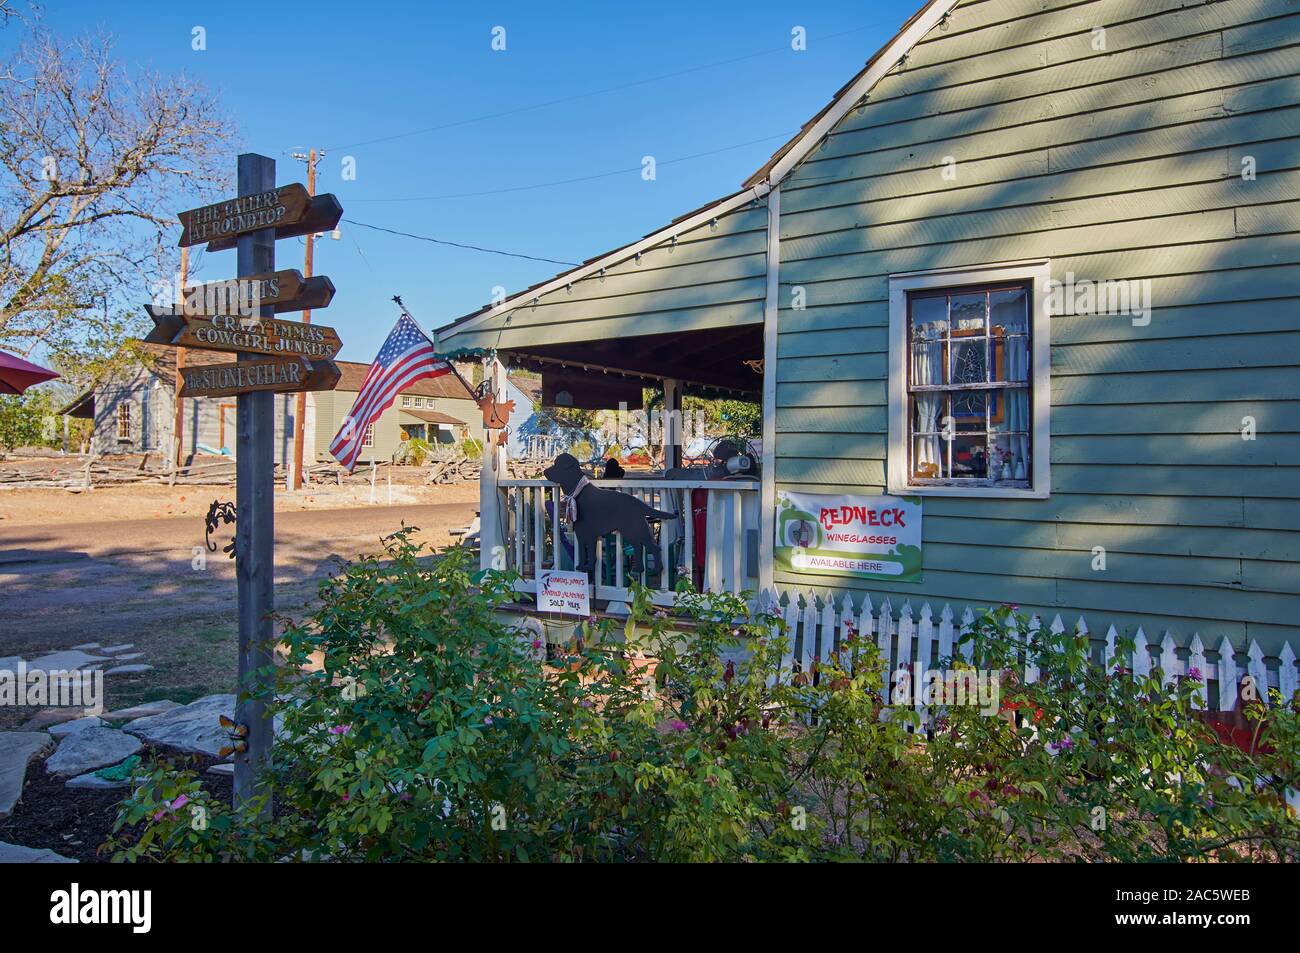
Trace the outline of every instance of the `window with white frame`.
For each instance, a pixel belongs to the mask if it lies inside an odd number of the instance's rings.
[[[1049,459],[1049,321],[1046,309],[1049,263],[1028,262],[890,276],[890,358],[888,484],[890,493],[971,496],[1046,498],[1050,491]]]
[[[127,400],[123,400],[117,405],[116,428],[116,436],[118,440],[131,440],[131,403]]]
[[[412,407],[412,397],[405,395],[401,399],[401,406],[407,408]]]
[[[363,435],[362,446],[367,448],[374,447],[374,423],[367,424],[367,425]]]

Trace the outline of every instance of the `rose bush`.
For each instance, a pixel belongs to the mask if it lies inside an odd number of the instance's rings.
[[[1005,606],[981,617],[949,668],[997,673],[1001,696],[992,715],[971,704],[886,705],[888,686],[873,639],[853,635],[814,672],[782,671],[787,636],[778,617],[752,611],[740,596],[681,592],[673,611],[655,608],[647,591],[636,589],[628,620],[590,619],[543,664],[542,642],[498,610],[516,597],[512,578],[479,571],[466,549],[423,557],[404,530],[379,556],[350,563],[321,587],[321,609],[285,629],[274,706],[284,718],[267,782],[275,812],[237,815],[190,774],[159,765],[140,777],[122,809],[112,847],[118,860],[769,860],[1218,859],[1296,856],[1299,829],[1280,795],[1296,786],[1297,718],[1293,699],[1251,713],[1269,743],[1250,754],[1220,741],[1191,704],[1198,683],[1104,672],[1087,658],[1087,641],[1040,631],[1026,642],[1027,621]],[[1041,671],[1037,682],[1018,680],[1027,652]]]

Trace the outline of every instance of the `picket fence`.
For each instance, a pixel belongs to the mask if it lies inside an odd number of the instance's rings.
[[[758,599],[759,608],[784,619],[787,641],[783,668],[811,671],[815,660],[825,664],[852,631],[858,639],[871,638],[879,648],[884,666],[890,670],[919,663],[922,671],[957,652],[969,657],[972,646],[960,643],[961,635],[973,627],[976,611],[968,605],[957,619],[951,606],[945,602],[937,616],[927,601],[916,614],[909,599],[896,614],[890,599],[884,598],[877,609],[869,594],[862,594],[859,606],[847,592],[838,600],[830,593],[767,590]],[[1295,653],[1288,640],[1275,658],[1266,657],[1255,639],[1241,649],[1224,636],[1216,647],[1205,645],[1198,632],[1183,647],[1167,629],[1155,645],[1140,625],[1134,634],[1131,658],[1119,658],[1121,635],[1112,624],[1101,639],[1094,638],[1084,617],[1079,617],[1072,632],[1089,637],[1092,660],[1109,671],[1121,664],[1142,676],[1158,667],[1166,684],[1194,669],[1202,674],[1206,691],[1197,693],[1197,707],[1231,711],[1236,707],[1242,674],[1249,674],[1257,686],[1279,689],[1283,698],[1290,699],[1300,683]],[[1044,624],[1038,615],[1031,615],[1027,632],[1019,637],[1027,649],[1022,655],[1025,682],[1037,682],[1039,669],[1035,662],[1034,636]],[[1048,631],[1057,636],[1067,630],[1059,613],[1048,624]],[[1267,691],[1260,691],[1260,697],[1268,704]]]

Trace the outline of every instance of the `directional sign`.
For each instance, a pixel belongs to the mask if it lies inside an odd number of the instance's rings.
[[[145,308],[155,322],[155,328],[143,339],[148,343],[216,351],[261,353],[273,356],[298,355],[314,359],[333,358],[341,347],[341,339],[332,327],[282,319],[233,316],[228,315],[187,317],[160,311],[147,304]]]
[[[305,212],[295,220],[285,216],[281,221],[274,223],[276,240],[296,237],[310,233],[330,231],[336,227],[342,215],[343,209],[335,196],[329,193],[310,197]],[[212,252],[236,248],[237,233],[233,232],[210,238],[207,250]],[[271,224],[262,224],[261,228],[271,227]]]
[[[233,248],[238,235],[268,228],[288,227],[303,220],[312,201],[303,185],[295,183],[179,213],[178,217],[184,229],[178,244],[183,247],[227,238]]]
[[[151,313],[176,314],[185,316],[256,315],[259,307],[269,306],[277,313],[327,308],[336,292],[332,280],[322,275],[305,279],[297,268],[246,277],[186,286],[179,302],[171,307],[155,307]]]
[[[288,392],[333,390],[339,381],[340,371],[331,360],[310,360],[299,358],[263,359],[186,367],[181,370],[182,378],[180,397],[220,397],[262,391]]]

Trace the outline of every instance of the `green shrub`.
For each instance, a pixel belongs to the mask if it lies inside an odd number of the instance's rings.
[[[991,715],[969,705],[888,708],[879,655],[870,637],[852,637],[813,673],[780,672],[786,637],[778,618],[751,611],[739,596],[683,592],[671,613],[653,606],[648,591],[636,588],[629,621],[591,620],[545,666],[536,658],[542,644],[506,623],[496,609],[515,598],[511,577],[477,571],[467,550],[423,558],[404,531],[389,541],[386,555],[353,562],[322,586],[322,608],[284,633],[285,661],[276,690],[284,722],[269,780],[275,817],[240,816],[202,790],[197,777],[160,766],[144,776],[122,810],[113,846],[118,859],[758,861],[789,860],[1187,859],[1294,856],[1298,826],[1276,794],[1298,784],[1296,708],[1277,699],[1265,714],[1269,752],[1250,756],[1218,743],[1189,705],[1193,684],[1105,674],[1084,661],[1084,642],[1040,632],[1038,682],[1013,680],[1026,621],[1004,607],[980,619],[955,665],[997,672],[1002,693]]]

